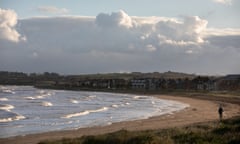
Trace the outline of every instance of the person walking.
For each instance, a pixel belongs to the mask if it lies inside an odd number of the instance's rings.
[[[219,117],[220,121],[222,121],[223,113],[223,109],[221,104],[218,109]]]

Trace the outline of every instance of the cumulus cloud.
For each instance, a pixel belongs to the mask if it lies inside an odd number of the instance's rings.
[[[0,39],[16,42],[17,42],[21,39],[20,38],[21,35],[16,31],[15,27],[17,23],[17,14],[12,10],[5,10],[0,8]]]
[[[134,23],[132,20],[132,18],[126,14],[123,10],[118,11],[120,12],[114,12],[110,14],[100,13],[96,18],[96,23],[100,26],[105,27],[109,27],[122,26],[128,28],[129,28],[133,27]]]
[[[58,8],[54,6],[40,6],[36,9],[39,11],[44,13],[59,14],[64,14],[68,13],[68,9],[64,8]]]
[[[26,43],[19,43],[14,45],[10,43],[2,43],[0,47],[4,47],[0,53],[0,69],[5,70],[35,72],[53,71],[64,73],[87,73],[108,72],[131,71],[164,71],[171,70],[187,72],[211,73],[215,73],[219,74],[224,73],[240,72],[239,64],[240,58],[240,49],[239,45],[240,37],[240,30],[236,29],[227,29],[207,28],[207,21],[196,16],[176,18],[156,17],[135,17],[129,16],[125,11],[119,11],[109,14],[101,13],[95,17],[69,16],[61,17],[48,17],[23,19],[19,20],[21,27],[19,27],[19,32],[23,32],[27,39]]]
[[[232,4],[232,0],[213,0],[214,2],[227,5],[231,5]]]
[[[186,17],[181,21],[175,19],[171,19],[166,21],[159,21],[156,25],[156,29],[159,33],[161,35],[165,37],[170,40],[177,41],[193,42],[197,42],[199,43],[204,42],[204,41],[201,36],[201,34],[206,28],[208,22],[205,20],[201,19],[197,16],[192,16],[194,17]]]

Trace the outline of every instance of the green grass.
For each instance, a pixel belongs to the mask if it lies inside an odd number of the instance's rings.
[[[75,138],[71,139],[65,138],[60,140],[54,141],[43,141],[38,144],[240,144],[240,117],[225,120],[221,123],[217,122],[212,122],[197,124],[185,127],[160,130],[152,130],[144,131],[130,132],[125,130],[121,130],[116,132],[102,135],[92,136],[84,136],[80,138]]]

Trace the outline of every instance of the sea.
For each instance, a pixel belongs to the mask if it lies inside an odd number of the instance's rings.
[[[100,92],[80,91],[58,90],[40,89],[29,86],[10,86],[0,85],[0,138],[5,138],[15,136],[23,136],[29,134],[42,133],[52,131],[69,130],[89,127],[110,125],[117,122],[138,120],[166,114],[173,114],[171,113],[184,109],[190,105],[175,101],[159,99],[154,97],[130,94],[124,94]]]

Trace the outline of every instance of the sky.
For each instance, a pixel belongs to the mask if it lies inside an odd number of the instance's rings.
[[[27,0],[0,0],[0,71],[15,71],[31,73],[54,72],[65,74],[78,74],[101,73],[124,72],[157,72],[173,71],[200,74],[216,75],[233,74],[240,74],[240,0],[171,0],[166,1],[160,0],[120,0],[116,1],[108,0],[101,0],[101,2],[94,0],[83,1],[65,0],[35,0],[31,1]]]

